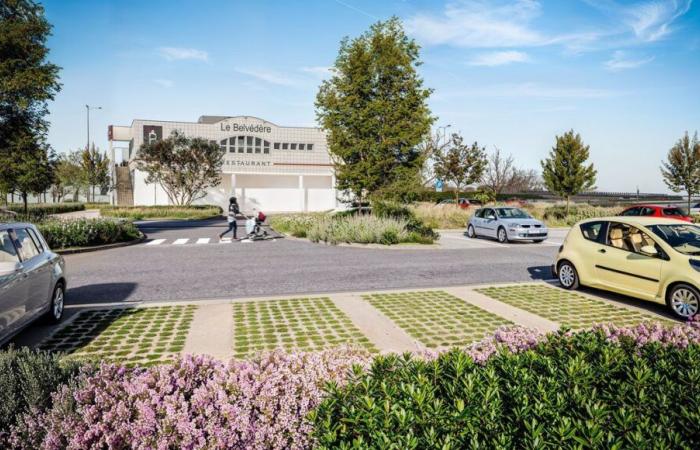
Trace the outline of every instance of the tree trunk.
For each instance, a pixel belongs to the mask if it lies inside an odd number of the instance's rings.
[[[692,196],[691,192],[688,192],[687,202],[688,206],[687,213],[690,217],[691,214],[691,196]]]
[[[21,195],[22,197],[24,213],[26,216],[28,213],[28,208],[27,193],[23,192]]]
[[[459,205],[459,194],[460,188],[459,190],[459,185],[456,186],[455,195],[455,202],[458,207]]]
[[[570,205],[570,197],[568,194],[566,197],[566,215],[567,219],[569,217]]]

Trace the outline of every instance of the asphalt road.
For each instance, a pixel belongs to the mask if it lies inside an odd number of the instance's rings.
[[[218,235],[224,228],[224,221],[207,221],[194,224],[168,224],[166,229],[152,224],[142,225],[149,239],[146,243],[116,249],[65,256],[70,275],[67,304],[77,305],[105,303],[247,297],[257,296],[458,285],[479,283],[524,281],[550,278],[549,268],[564,233],[562,229],[546,244],[514,244],[502,245],[490,240],[469,240],[458,232],[445,233],[440,248],[422,249],[383,249],[330,246],[289,239],[248,242],[239,241],[220,243]]]

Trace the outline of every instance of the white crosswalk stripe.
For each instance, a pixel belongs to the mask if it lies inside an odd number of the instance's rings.
[[[188,238],[179,238],[181,239],[176,239],[173,243],[173,245],[182,245],[186,244],[189,240]]]
[[[165,239],[157,239],[150,241],[144,245],[157,245],[161,244],[167,240]]]
[[[208,244],[210,242],[210,238],[200,238],[195,242],[198,244]]]

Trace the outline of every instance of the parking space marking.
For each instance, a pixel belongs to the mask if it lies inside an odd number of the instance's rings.
[[[200,238],[195,242],[198,244],[208,244],[210,242],[210,238]]]
[[[156,239],[151,241],[150,241],[145,244],[146,245],[159,245],[166,241],[166,239]]]
[[[176,239],[173,243],[173,245],[182,245],[186,244],[189,240],[188,238],[179,238],[181,239]]]

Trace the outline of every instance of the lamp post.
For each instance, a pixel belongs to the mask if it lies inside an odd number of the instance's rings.
[[[451,127],[451,123],[447,125],[438,127],[438,147],[440,144],[440,130],[442,130],[442,140],[445,141],[446,139],[446,130]]]
[[[86,107],[87,117],[87,138],[86,149],[90,150],[89,149],[90,145],[90,110],[101,110],[102,106],[92,107],[86,104],[85,107]]]

